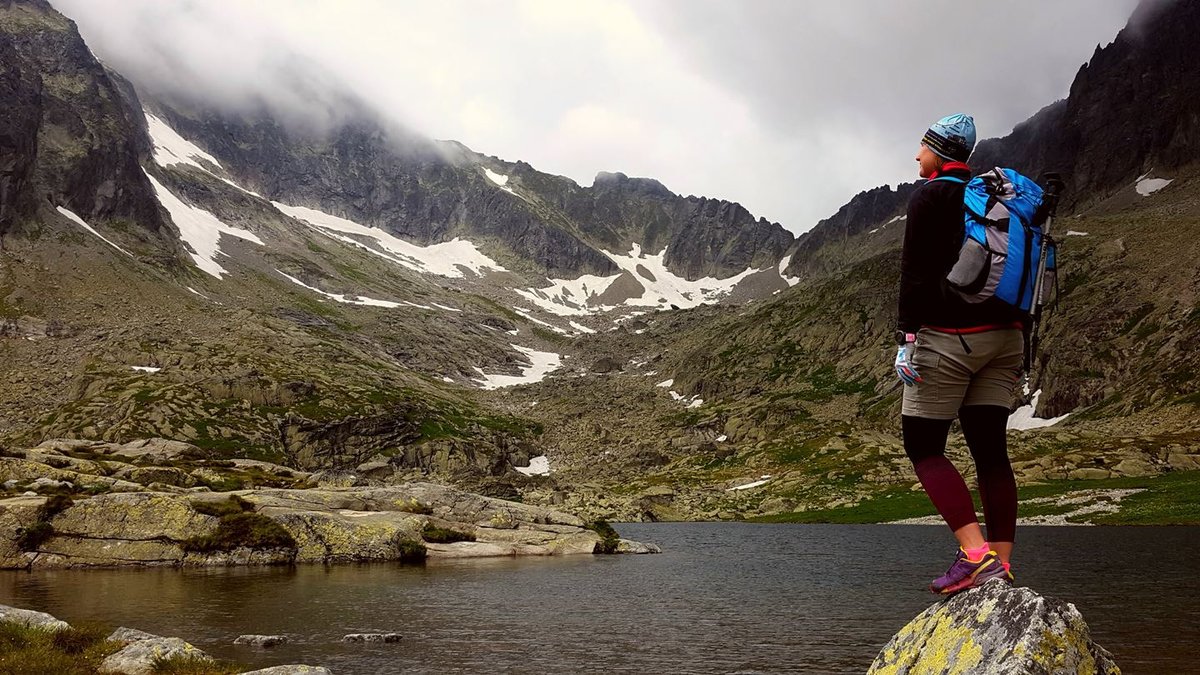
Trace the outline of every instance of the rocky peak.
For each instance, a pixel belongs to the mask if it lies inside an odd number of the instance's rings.
[[[66,207],[88,221],[127,220],[154,232],[164,225],[155,198],[140,165],[140,158],[149,145],[142,130],[138,104],[132,93],[97,60],[81,38],[74,23],[57,13],[46,1],[10,1],[0,3],[0,90],[4,90],[5,109],[0,119],[0,234],[15,229],[21,218],[30,216],[33,208]]]
[[[1045,108],[1004,138],[981,141],[971,161],[974,167],[1011,166],[1035,178],[1046,171],[1061,171],[1069,186],[1064,198],[1068,206],[1099,200],[1151,170],[1158,172],[1174,170],[1194,161],[1200,154],[1200,76],[1195,67],[1195,36],[1200,33],[1200,3],[1178,0],[1145,0],[1112,43],[1097,50],[1090,61],[1079,69],[1066,100]]]

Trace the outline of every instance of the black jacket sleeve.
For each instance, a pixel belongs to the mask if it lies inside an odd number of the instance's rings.
[[[901,263],[901,274],[898,307],[898,328],[905,332],[915,332],[928,321],[931,312],[943,303],[946,244],[954,234],[946,231],[946,213],[940,202],[945,200],[944,189],[931,184],[920,187],[910,199],[907,212],[906,227]]]

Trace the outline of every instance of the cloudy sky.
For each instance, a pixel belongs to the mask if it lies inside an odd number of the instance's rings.
[[[731,199],[797,233],[809,229],[862,189],[914,179],[916,144],[930,121],[959,110],[976,116],[981,138],[1006,134],[1017,123],[1066,93],[1077,69],[1124,25],[1138,0],[1007,0],[998,3],[951,0],[594,0],[51,0],[58,9],[74,19],[97,56],[136,81],[155,80],[234,106],[261,95],[294,115],[326,115],[309,92],[301,93],[280,74],[308,58],[402,123],[435,138],[460,140],[474,149],[590,184],[598,170],[656,177],[675,192]]]

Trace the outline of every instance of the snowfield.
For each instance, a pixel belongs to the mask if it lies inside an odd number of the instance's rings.
[[[529,467],[514,467],[516,471],[528,476],[540,476],[549,475],[551,471],[548,456],[542,455],[530,459]]]
[[[361,248],[392,262],[417,272],[433,274],[449,278],[464,278],[467,273],[482,277],[487,271],[506,271],[502,266],[482,253],[471,242],[456,238],[449,242],[420,246],[403,240],[381,229],[367,226],[311,208],[289,205],[272,201],[273,205],[280,211],[306,224],[329,237]]]
[[[223,168],[219,162],[214,157],[181,136],[164,121],[151,113],[145,112],[146,121],[151,139],[154,145],[153,158],[158,165],[166,167],[178,164],[190,165],[208,172],[208,168],[196,161],[198,159],[206,161],[219,168]]]
[[[1172,179],[1148,178],[1149,172],[1139,177],[1136,182],[1135,188],[1139,195],[1146,197],[1164,188],[1174,181]]]
[[[543,352],[513,344],[510,346],[524,355],[530,362],[529,366],[522,368],[522,374],[517,376],[501,374],[487,374],[480,368],[475,368],[482,378],[476,381],[481,388],[489,390],[539,382],[547,375],[561,366],[562,356],[552,352]]]
[[[220,238],[223,233],[263,246],[264,242],[251,232],[225,224],[208,211],[184,203],[150,174],[146,173],[162,206],[168,211],[198,268],[219,279],[228,272],[215,261],[217,257],[224,254],[220,248]]]
[[[1030,404],[1019,408],[1010,415],[1007,425],[1008,430],[1026,430],[1042,428],[1051,426],[1067,418],[1070,413],[1054,418],[1037,418],[1033,415],[1042,392],[1040,389],[1032,395]]]
[[[562,316],[579,316],[608,312],[618,308],[614,305],[594,305],[594,301],[623,276],[636,282],[641,288],[641,293],[624,300],[620,305],[628,307],[644,307],[656,310],[675,308],[685,309],[719,302],[733,291],[736,286],[752,275],[764,270],[749,268],[730,278],[720,279],[708,277],[693,281],[678,276],[667,269],[665,262],[666,248],[656,254],[644,254],[639,245],[634,244],[628,254],[624,255],[603,251],[623,272],[610,276],[584,275],[575,279],[548,279],[549,285],[541,288],[516,289],[517,293],[546,312]],[[791,287],[800,280],[783,274],[792,256],[785,256],[777,267],[778,275]]]

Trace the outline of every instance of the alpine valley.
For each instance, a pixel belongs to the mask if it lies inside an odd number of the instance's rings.
[[[65,516],[93,500],[157,499],[175,509],[187,493],[236,491],[266,513],[310,490],[322,513],[375,509],[333,504],[327,488],[349,488],[363,504],[396,493],[407,498],[522,502],[506,515],[592,547],[588,521],[739,519],[874,522],[931,515],[899,442],[899,384],[890,368],[904,213],[915,184],[868,189],[800,237],[730,201],[676,194],[656,180],[601,172],[590,186],[406,129],[333,83],[313,96],[335,104],[329,124],[291,120],[267,104],[231,108],[127,79],[96,59],[71,21],[42,0],[0,0],[0,444],[0,480],[7,498],[31,491],[75,500]],[[1069,186],[1054,229],[1062,260],[1056,303],[1049,311],[1027,405],[1013,413],[1010,445],[1028,519],[1041,522],[1200,523],[1200,151],[1200,2],[1145,2],[1118,36],[1080,68],[1067,98],[1049,105],[1005,137],[981,142],[970,164],[977,170],[1009,165],[1032,177],[1058,170]],[[62,564],[96,562],[49,539],[0,554],[12,566],[28,565],[39,553]],[[448,522],[473,522],[461,509],[414,506]],[[969,471],[966,447],[956,435],[953,455]],[[0,515],[2,527],[30,529],[21,517]],[[302,90],[321,78],[296,77]]]

